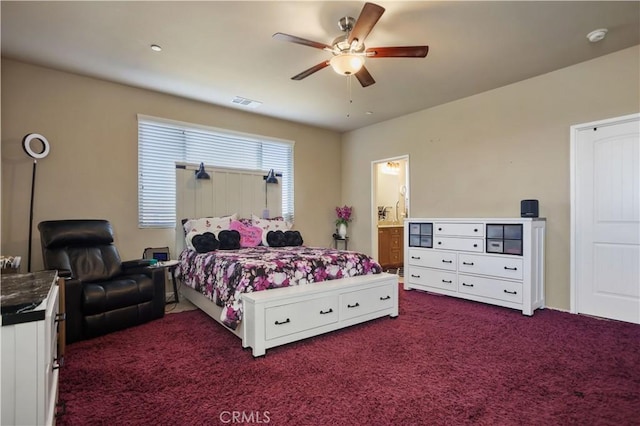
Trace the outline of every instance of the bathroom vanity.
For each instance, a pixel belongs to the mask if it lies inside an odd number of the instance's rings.
[[[378,260],[384,270],[402,268],[404,263],[403,224],[396,224],[382,225],[378,224]]]

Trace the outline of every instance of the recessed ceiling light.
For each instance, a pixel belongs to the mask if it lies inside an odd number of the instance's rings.
[[[158,52],[162,51],[162,47],[156,44],[152,44],[150,47],[153,51]]]
[[[607,34],[608,30],[604,28],[600,29],[598,29],[590,32],[587,36],[588,40],[593,43],[599,42],[600,41],[605,38],[606,34]]]
[[[373,111],[366,111],[365,114],[368,115],[372,115],[373,113]]]

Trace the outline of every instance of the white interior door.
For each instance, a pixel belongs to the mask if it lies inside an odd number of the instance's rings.
[[[572,261],[574,265],[572,277],[572,311],[602,317],[636,323],[640,323],[640,114],[572,127],[572,157],[574,173],[573,191],[573,232]]]

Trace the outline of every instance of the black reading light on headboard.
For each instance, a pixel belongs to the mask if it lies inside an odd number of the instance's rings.
[[[271,169],[267,175],[262,178],[265,179],[265,209],[264,209],[262,214],[262,218],[266,219],[270,217],[270,214],[268,208],[268,189],[267,191],[268,184],[277,184],[278,180],[274,171],[274,169]]]
[[[271,169],[266,177],[266,183],[269,184],[275,183],[276,185],[278,182],[278,180],[275,174],[274,169]]]
[[[210,179],[210,175],[206,172],[204,167],[204,163],[201,162],[198,170],[196,172],[195,170],[196,179]]]

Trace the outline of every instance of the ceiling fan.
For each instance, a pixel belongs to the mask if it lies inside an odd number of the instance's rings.
[[[333,57],[314,66],[292,77],[293,80],[301,80],[330,65],[338,73],[344,75],[355,75],[362,87],[368,87],[376,82],[364,65],[365,58],[386,58],[393,57],[416,58],[425,58],[428,52],[428,46],[375,47],[366,49],[364,42],[366,38],[385,11],[384,7],[371,3],[365,3],[357,20],[351,17],[344,17],[339,20],[338,26],[345,34],[338,37],[329,45],[278,32],[273,35],[274,39],[295,43],[331,52]]]

